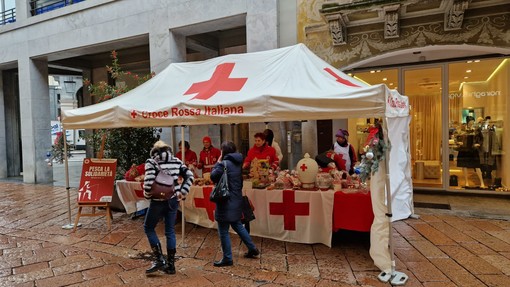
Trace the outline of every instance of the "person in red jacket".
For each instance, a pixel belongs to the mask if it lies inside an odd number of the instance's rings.
[[[189,169],[190,165],[195,166],[197,165],[197,156],[195,152],[190,149],[190,145],[188,141],[184,142],[185,151],[184,155],[185,159],[184,162]],[[179,142],[178,147],[178,151],[175,155],[176,157],[182,161],[182,142]]]
[[[202,169],[202,175],[205,173],[210,173],[212,169],[218,160],[221,154],[221,151],[213,146],[212,147],[211,139],[208,135],[203,138],[203,145],[204,147],[202,151],[200,151],[198,167],[198,169]]]
[[[178,152],[176,152],[175,156],[182,161],[184,162],[184,163],[192,172],[194,177],[198,179],[198,176],[196,172],[196,169],[198,162],[196,153],[190,149],[190,145],[188,141],[184,141],[184,156],[185,160],[183,161],[182,159],[182,142],[180,141],[178,145]]]
[[[266,137],[264,133],[257,133],[254,136],[255,142],[254,146],[249,150],[243,164],[243,169],[248,169],[253,159],[268,159],[269,163],[271,169],[276,170],[279,165],[279,161],[274,148],[268,145],[266,141]]]

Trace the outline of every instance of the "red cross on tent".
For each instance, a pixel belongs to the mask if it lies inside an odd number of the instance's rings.
[[[229,77],[233,70],[236,63],[224,63],[217,66],[210,79],[206,81],[195,83],[184,93],[184,95],[197,94],[193,99],[207,100],[218,92],[221,91],[240,91],[244,85],[248,78],[231,78]]]
[[[205,208],[209,219],[213,222],[215,221],[214,218],[214,213],[216,206],[217,205],[209,200],[210,194],[212,191],[212,187],[210,186],[205,186],[202,188],[203,194],[203,198],[194,197],[193,199],[195,204],[196,208]]]
[[[270,202],[269,209],[270,215],[284,215],[284,230],[296,230],[296,216],[310,216],[310,203],[299,203],[295,202],[295,190],[283,190],[282,192],[283,202],[281,203]]]
[[[336,80],[336,81],[347,86],[355,87],[359,87],[359,86],[347,80],[342,78],[337,74],[329,68],[324,68],[324,70],[337,79]]]

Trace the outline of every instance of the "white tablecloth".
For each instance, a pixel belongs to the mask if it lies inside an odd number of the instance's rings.
[[[334,191],[310,191],[250,189],[245,189],[246,194],[254,204],[256,219],[250,223],[251,234],[257,236],[292,242],[307,243],[320,243],[331,246]],[[215,204],[208,200],[212,186],[199,187],[193,186],[185,202],[185,217],[187,222],[210,228],[217,228],[214,218]]]
[[[119,198],[122,203],[123,204],[127,214],[129,214],[148,208],[150,201],[149,201],[142,197],[138,197],[135,190],[139,190],[138,191],[140,195],[143,190],[142,185],[144,183],[131,181],[121,180],[116,180],[116,190]]]
[[[255,208],[254,212],[256,219],[250,222],[251,235],[291,242],[306,243],[321,243],[331,247],[333,219],[334,191],[271,190],[246,188],[244,192],[251,200]],[[185,221],[209,228],[218,228],[214,216],[215,204],[209,201],[209,195],[212,190],[213,186],[192,186],[189,194],[184,202],[185,214]],[[136,196],[135,188],[141,190],[141,183],[118,180],[116,184],[117,193],[128,214],[144,209],[149,206],[149,201]]]

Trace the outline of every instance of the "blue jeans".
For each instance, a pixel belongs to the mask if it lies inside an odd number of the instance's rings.
[[[151,200],[150,205],[147,212],[144,223],[144,230],[150,244],[152,246],[158,245],[160,242],[155,230],[157,224],[161,218],[164,218],[165,228],[166,243],[167,249],[176,249],[176,244],[175,229],[174,229],[178,207],[178,202],[176,197],[175,197],[167,201],[159,201]]]
[[[239,235],[242,241],[248,248],[248,250],[255,250],[256,248],[249,234],[244,227],[240,220],[236,222],[217,222],[218,226],[218,231],[221,243],[222,250],[223,254],[223,260],[229,261],[233,261],[232,257],[231,244],[229,232],[229,227],[232,226],[233,230]]]

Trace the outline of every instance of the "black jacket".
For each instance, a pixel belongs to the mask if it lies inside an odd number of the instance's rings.
[[[224,165],[227,165],[227,173],[229,186],[230,196],[229,200],[227,201],[216,203],[215,220],[219,222],[235,222],[241,220],[242,212],[242,191],[243,185],[242,170],[243,156],[239,153],[231,153],[224,156],[221,162],[216,163],[211,172],[211,180],[215,183],[219,183],[224,171]]]

